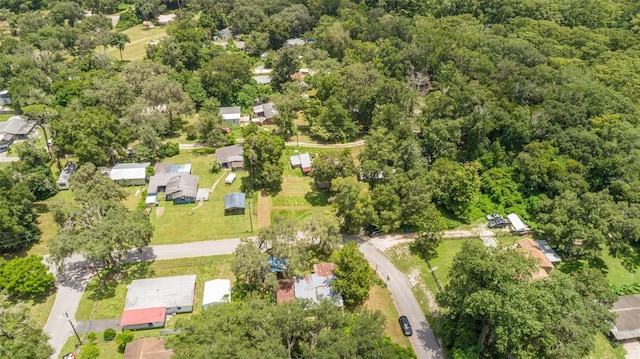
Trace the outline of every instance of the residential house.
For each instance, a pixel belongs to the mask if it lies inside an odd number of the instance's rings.
[[[618,297],[618,300],[615,302],[610,310],[616,314],[616,319],[615,324],[611,330],[611,333],[616,340],[620,342],[628,342],[637,341],[640,337],[640,294],[632,294]]]
[[[293,38],[286,40],[283,46],[298,46],[305,45],[306,43],[306,41],[299,38]]]
[[[165,191],[165,200],[170,201],[174,201],[174,204],[195,203],[197,198],[199,177],[198,176],[182,173],[171,177],[167,183]]]
[[[133,280],[128,287],[125,303],[123,315],[121,322],[123,329],[133,329],[152,328],[164,326],[164,318],[160,320],[163,315],[170,314],[188,312],[192,312],[194,299],[196,275],[183,275],[181,276],[164,277]]]
[[[10,94],[8,90],[4,90],[0,91],[0,107],[11,106],[12,104],[11,98]]]
[[[245,210],[246,202],[246,197],[245,193],[238,192],[234,192],[225,195],[225,215],[236,214],[244,214]]]
[[[215,155],[218,160],[221,164],[223,168],[230,169],[239,169],[243,168],[244,163],[243,150],[243,145],[238,144],[236,145],[228,146],[216,149]]]
[[[239,107],[220,107],[219,110],[220,115],[221,115],[223,120],[227,123],[235,125],[239,125],[241,116],[241,108]]]
[[[118,184],[122,186],[126,186],[145,185],[147,177],[146,174],[146,168],[150,166],[150,162],[145,162],[143,163],[123,163],[115,165],[110,171],[109,174],[110,179],[114,181]]]
[[[214,37],[214,40],[217,40],[226,41],[233,38],[233,33],[230,26],[217,32]]]
[[[280,304],[286,302],[295,300],[294,285],[292,280],[280,280],[278,283],[277,299],[277,303]]]
[[[296,276],[293,281],[295,298],[300,298],[309,299],[315,302],[317,302],[324,298],[324,299],[335,300],[335,304],[338,306],[343,306],[343,300],[340,294],[333,290],[331,283],[336,277],[333,272],[334,268],[334,263],[321,263],[314,265],[314,273],[312,274],[301,276]]]
[[[159,14],[156,20],[157,24],[161,26],[167,25],[169,23],[174,21],[176,17],[176,14],[161,14],[160,16]]]
[[[312,164],[310,154],[308,153],[303,153],[301,154],[295,155],[290,157],[290,164],[292,168],[301,168],[303,174],[306,175],[311,172],[312,168]]]
[[[262,85],[266,85],[271,84],[272,78],[270,75],[256,75],[258,76],[253,76],[253,78],[258,84]]]
[[[530,238],[523,238],[517,241],[517,246],[522,250],[528,255],[533,258],[537,260],[538,269],[531,274],[534,279],[543,279],[549,277],[549,272],[555,267],[549,260],[538,246],[535,241]]]
[[[124,353],[123,359],[170,359],[174,352],[170,349],[166,349],[163,338],[144,338],[144,339],[140,339],[127,343]]]
[[[253,116],[257,118],[261,119],[267,124],[271,124],[273,119],[278,113],[277,109],[275,109],[274,104],[270,102],[253,106]]]
[[[161,192],[165,192],[169,180],[179,174],[191,174],[191,163],[184,164],[162,163],[157,163],[154,167],[155,174],[149,178],[149,183],[147,193],[149,195],[156,195]]]
[[[204,286],[203,299],[203,304],[203,310],[212,305],[227,303],[231,302],[231,281],[228,279],[217,279],[205,282]]]
[[[551,263],[555,264],[561,262],[562,260],[555,251],[554,251],[546,240],[535,240],[535,242],[538,247],[543,253]]]
[[[75,173],[77,168],[77,164],[72,161],[68,161],[65,165],[59,176],[57,181],[57,185],[60,190],[66,190],[70,188],[70,176]]]
[[[512,213],[508,215],[507,216],[508,221],[509,220],[511,228],[511,233],[522,235],[530,232],[530,228],[524,224],[517,214],[513,213]]]
[[[28,138],[28,136],[36,125],[36,121],[27,120],[19,116],[13,116],[4,122],[0,122],[0,152],[5,152],[15,140],[23,140]]]

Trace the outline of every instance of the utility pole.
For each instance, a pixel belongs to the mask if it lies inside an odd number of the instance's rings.
[[[77,331],[70,318],[69,317],[67,312],[65,312],[65,314],[66,318],[71,326],[80,345],[82,345],[82,341],[79,336]]]
[[[249,209],[249,215],[251,228],[251,232],[253,232],[252,216],[251,211],[251,203],[252,202],[248,201]]]

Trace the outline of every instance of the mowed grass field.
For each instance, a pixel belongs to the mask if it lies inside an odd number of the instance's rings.
[[[128,35],[131,42],[126,45],[124,50],[122,53],[124,61],[131,61],[142,60],[146,54],[146,46],[149,42],[159,40],[166,36],[166,27],[162,26],[157,26],[148,30],[144,25],[138,25],[123,31],[122,32]],[[110,47],[107,51],[107,54],[120,61],[120,53],[118,49],[114,47]]]

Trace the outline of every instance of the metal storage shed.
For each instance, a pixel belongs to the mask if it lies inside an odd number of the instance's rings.
[[[225,196],[225,214],[244,214],[246,203],[246,197],[244,193],[239,192],[230,193]]]

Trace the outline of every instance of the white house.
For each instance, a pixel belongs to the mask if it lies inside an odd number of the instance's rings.
[[[146,168],[150,166],[150,162],[145,162],[143,163],[126,163],[118,164],[113,167],[109,173],[109,177],[118,184],[123,186],[142,185],[146,184]]]
[[[225,303],[229,303],[231,299],[231,281],[228,279],[216,279],[214,280],[208,281],[204,284],[203,301],[202,305],[204,309],[212,305],[220,304]]]
[[[225,122],[232,124],[239,125],[240,120],[241,116],[241,108],[239,107],[220,107],[219,112]]]

